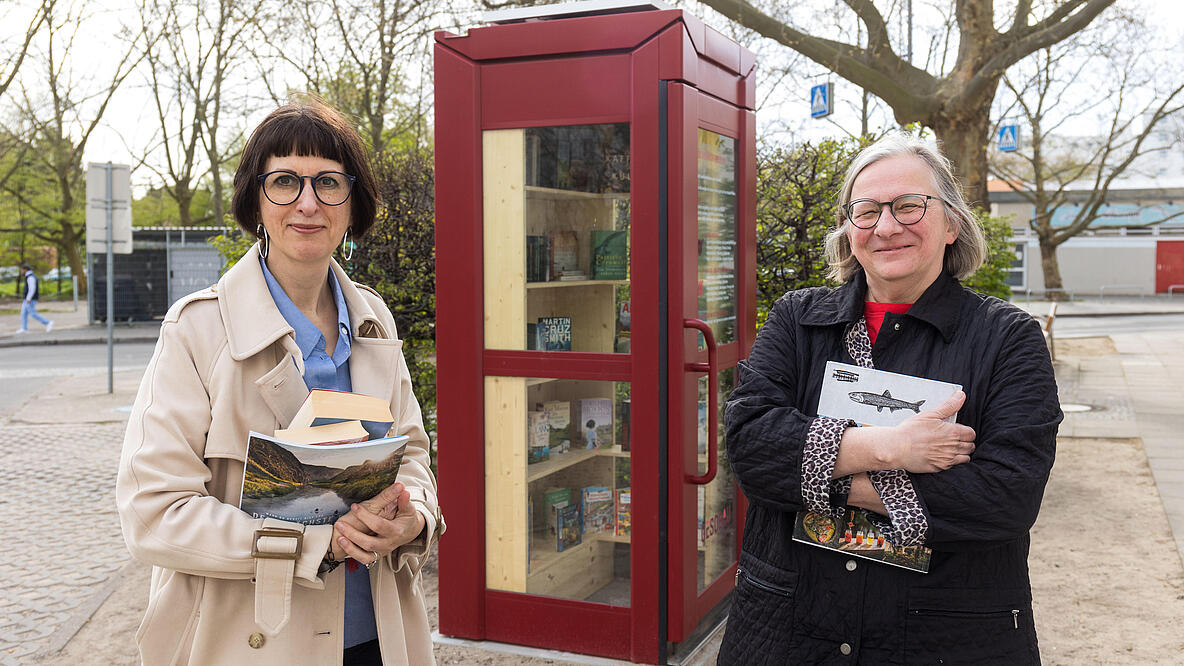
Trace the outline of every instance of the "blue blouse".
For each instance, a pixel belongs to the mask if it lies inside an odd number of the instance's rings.
[[[326,389],[342,391],[353,391],[348,363],[351,347],[351,331],[348,313],[338,281],[331,269],[328,276],[338,315],[338,340],[331,356],[326,353],[326,341],[324,335],[294,304],[270,272],[262,257],[260,262],[269,291],[277,308],[294,331],[295,341],[302,354],[305,365],[304,380],[308,389]],[[344,647],[348,648],[377,638],[377,634],[368,569],[361,567],[346,567],[344,631]]]

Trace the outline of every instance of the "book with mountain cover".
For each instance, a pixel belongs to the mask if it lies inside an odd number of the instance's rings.
[[[628,260],[627,251],[628,231],[622,230],[591,230],[592,255],[591,262],[592,280],[623,280],[627,278]]]
[[[255,518],[270,517],[309,525],[330,524],[349,511],[350,505],[372,498],[396,480],[408,439],[404,435],[336,445],[298,444],[251,431],[249,436],[239,508]]]

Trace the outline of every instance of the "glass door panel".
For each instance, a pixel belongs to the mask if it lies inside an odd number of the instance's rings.
[[[624,353],[629,352],[629,254],[630,248],[629,127],[626,123],[485,131],[483,138],[485,314],[485,345],[487,349]]]
[[[698,202],[697,206],[698,304],[699,318],[708,323],[719,346],[736,341],[737,309],[736,249],[737,239],[736,140],[701,128],[698,131]],[[706,348],[701,338],[700,349]]]
[[[713,480],[697,489],[697,589],[700,594],[736,562],[736,528],[737,524],[736,485],[725,448],[725,434],[722,427],[724,406],[727,397],[735,386],[735,368],[720,371],[717,386],[717,423],[721,424],[715,435],[717,439],[717,473]],[[707,428],[708,382],[706,377],[699,379],[699,404],[700,408],[698,457],[700,462],[699,474],[706,472],[706,446]]]
[[[629,606],[630,600],[631,493],[630,489],[629,382],[503,377],[486,377],[486,412],[486,578],[489,589]]]

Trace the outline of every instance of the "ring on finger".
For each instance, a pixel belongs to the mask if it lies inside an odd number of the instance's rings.
[[[380,557],[375,551],[369,551],[374,555],[374,559],[371,562],[364,565],[368,570],[374,566],[379,561]]]

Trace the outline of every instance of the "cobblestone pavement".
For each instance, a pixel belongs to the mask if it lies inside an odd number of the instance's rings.
[[[7,557],[0,558],[0,665],[7,666],[31,662],[34,654],[46,647],[53,632],[65,623],[78,608],[130,559],[122,540],[114,502],[114,483],[125,425],[121,423],[65,425],[8,425],[0,428],[0,529],[5,535]]]

